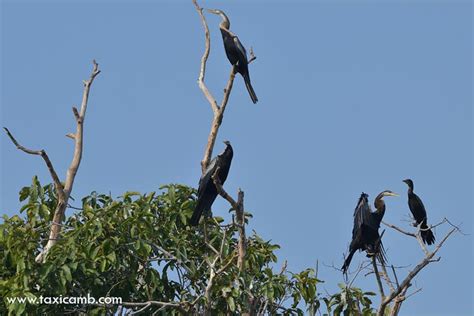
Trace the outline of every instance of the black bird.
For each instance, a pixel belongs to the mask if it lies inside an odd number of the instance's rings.
[[[376,197],[374,204],[376,211],[372,213],[368,200],[368,196],[366,193],[362,193],[354,212],[354,225],[352,233],[352,240],[349,249],[349,254],[342,267],[343,272],[346,273],[348,269],[354,253],[358,250],[365,250],[368,257],[376,255],[381,264],[385,262],[384,250],[378,230],[386,209],[384,200],[382,199],[386,196],[399,196],[390,190],[385,190]]]
[[[246,50],[240,41],[237,36],[230,31],[230,22],[228,18],[224,12],[220,10],[212,9],[208,9],[209,12],[214,14],[221,15],[222,21],[219,26],[223,39],[225,51],[228,59],[233,66],[236,66],[236,71],[241,74],[245,82],[246,87],[251,98],[253,103],[257,103],[258,99],[251,84],[248,68],[248,62]]]
[[[220,183],[223,184],[227,178],[233,157],[233,149],[229,141],[223,141],[226,145],[225,150],[211,161],[205,171],[202,175],[199,182],[198,195],[197,203],[190,221],[190,225],[197,226],[203,211],[209,211],[218,194],[217,189],[212,178],[213,175],[219,167],[219,170],[217,175],[220,180]]]
[[[406,179],[402,181],[408,185],[408,204],[411,212],[416,222],[416,226],[420,225],[421,231],[421,236],[424,243],[430,245],[435,243],[435,237],[432,231],[428,228],[427,221],[427,214],[424,206],[422,200],[413,192],[414,186],[414,182],[410,179]]]

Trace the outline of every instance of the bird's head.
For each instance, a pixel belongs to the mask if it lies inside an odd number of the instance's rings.
[[[216,9],[207,9],[208,12],[211,13],[218,15],[224,14],[224,12],[220,10]]]
[[[399,195],[390,190],[386,190],[382,192],[378,195],[382,198],[388,196],[399,196]]]
[[[412,190],[414,185],[412,180],[410,179],[406,179],[402,181],[407,184]]]
[[[226,140],[222,142],[227,146],[231,146],[230,141]]]
[[[222,19],[222,21],[220,25],[221,28],[224,28],[228,30],[230,27],[230,22],[228,18],[225,13],[221,10],[215,9],[207,9],[208,12],[214,14],[219,15]]]

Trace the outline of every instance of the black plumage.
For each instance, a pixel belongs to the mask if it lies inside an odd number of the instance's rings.
[[[209,211],[218,194],[214,181],[212,177],[218,168],[219,168],[217,175],[222,185],[226,181],[230,168],[233,156],[233,149],[229,141],[225,141],[226,146],[225,150],[211,161],[205,171],[200,178],[198,192],[198,199],[194,211],[190,220],[190,224],[194,226],[198,225],[200,219],[204,211]]]
[[[386,209],[383,197],[388,196],[398,196],[390,190],[385,190],[376,197],[374,204],[376,211],[372,213],[369,203],[367,193],[362,193],[360,197],[354,212],[354,224],[352,234],[352,240],[349,249],[349,253],[342,267],[343,272],[346,273],[351,262],[353,256],[357,250],[361,251],[366,250],[368,258],[375,255],[381,263],[385,263],[385,256],[383,246],[381,240],[381,236],[378,231]]]
[[[248,63],[247,55],[246,51],[244,47],[237,36],[230,31],[230,22],[228,18],[223,11],[219,10],[208,10],[209,12],[220,15],[223,21],[219,25],[223,40],[225,51],[228,59],[232,65],[236,67],[236,71],[241,74],[244,80],[246,87],[251,98],[253,103],[257,103],[258,99],[254,90],[251,83],[248,67]]]
[[[422,201],[414,192],[414,182],[410,179],[406,179],[402,181],[408,185],[408,204],[411,212],[415,220],[417,226],[420,225],[421,231],[421,236],[424,243],[430,245],[434,244],[435,240],[435,237],[433,233],[429,228],[427,224],[427,215],[426,210]]]

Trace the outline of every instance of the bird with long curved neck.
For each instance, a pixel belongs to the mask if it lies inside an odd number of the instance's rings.
[[[211,212],[211,207],[217,197],[218,193],[217,188],[212,177],[217,171],[217,176],[221,184],[223,185],[227,178],[230,168],[233,156],[233,149],[229,141],[223,141],[226,146],[223,152],[216,157],[211,161],[199,180],[199,184],[196,205],[190,221],[189,220],[190,225],[197,226],[203,213],[207,211]]]
[[[414,182],[410,179],[406,179],[402,181],[408,185],[408,204],[411,212],[415,220],[416,226],[420,226],[420,231],[422,239],[424,243],[430,245],[435,243],[435,237],[433,233],[429,228],[427,224],[427,215],[426,210],[422,201],[414,192]]]
[[[222,36],[224,44],[225,51],[228,59],[233,66],[235,66],[236,72],[241,74],[244,80],[246,87],[251,98],[253,103],[257,103],[258,99],[254,90],[252,86],[248,69],[248,63],[247,55],[246,51],[244,47],[237,36],[230,31],[230,21],[226,14],[222,10],[212,9],[208,9],[208,12],[215,14],[220,16],[222,20],[219,26]]]
[[[368,200],[368,195],[362,192],[354,212],[354,224],[352,234],[352,240],[349,249],[349,254],[345,260],[341,270],[346,274],[353,256],[357,250],[361,251],[365,250],[368,257],[376,256],[381,263],[385,263],[385,258],[384,249],[381,240],[381,236],[378,231],[386,209],[386,206],[383,198],[387,196],[398,196],[397,194],[389,190],[385,190],[378,194],[374,201],[374,205],[376,210],[372,213]]]

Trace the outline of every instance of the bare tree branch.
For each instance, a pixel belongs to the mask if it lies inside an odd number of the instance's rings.
[[[238,204],[224,189],[220,180],[218,176],[218,173],[220,169],[220,167],[217,167],[215,171],[212,176],[211,176],[216,187],[218,194],[220,195],[229,202],[229,203],[234,210],[238,208]]]
[[[391,224],[384,221],[382,221],[383,224],[393,229],[397,230],[397,231],[406,235],[409,236],[416,238],[416,234],[414,233],[408,232],[396,226]]]
[[[201,168],[203,173],[204,173],[211,159],[213,150],[219,129],[222,123],[224,114],[231,92],[236,73],[236,67],[232,66],[228,81],[224,90],[223,100],[219,106],[216,100],[207,87],[205,83],[205,76],[206,66],[210,51],[210,35],[208,25],[203,13],[203,9],[199,6],[196,0],[192,1],[199,15],[204,28],[205,36],[205,50],[201,59],[200,71],[198,79],[198,84],[204,95],[210,104],[213,112],[213,119],[205,151],[204,156],[201,162]],[[249,63],[256,59],[252,48],[251,51],[251,56]]]
[[[389,287],[391,292],[395,291],[395,289],[393,285],[393,283],[390,278],[387,272],[385,265],[382,262],[381,265],[382,271],[380,273],[381,276],[385,281]]]
[[[374,271],[375,276],[377,281],[378,286],[380,295],[381,297],[381,301],[383,302],[385,295],[383,287],[378,270],[376,262],[376,258],[375,254],[372,258],[372,263]]]
[[[133,312],[129,315],[137,315],[141,313],[142,312],[143,312],[149,308],[152,304],[151,302],[146,302],[147,304],[138,310],[134,312]],[[164,306],[166,306],[165,304]]]
[[[73,106],[73,112],[77,122],[76,132],[74,136],[75,145],[73,159],[67,171],[65,183],[62,195],[58,196],[58,203],[56,207],[52,222],[53,224],[50,231],[48,243],[36,258],[36,262],[44,262],[49,251],[57,242],[61,229],[60,223],[62,223],[70,194],[72,190],[76,174],[78,170],[81,161],[83,148],[83,130],[85,117],[91,85],[96,77],[100,72],[98,65],[94,59],[93,64],[93,69],[89,79],[84,81],[84,88],[80,112]]]
[[[245,229],[244,206],[244,192],[239,189],[238,192],[238,199],[236,211],[236,215],[238,224],[239,235],[238,248],[238,260],[237,265],[240,271],[243,271],[245,261],[246,251],[246,236]]]
[[[193,4],[194,4],[199,15],[204,28],[205,36],[205,50],[201,59],[200,73],[198,79],[198,84],[211,106],[215,115],[219,108],[216,99],[212,95],[208,89],[204,81],[207,61],[210,53],[210,34],[206,19],[203,13],[203,9],[199,7],[196,0],[193,0]]]
[[[439,261],[440,258],[436,259],[433,259],[434,257],[441,248],[448,238],[456,231],[458,231],[457,226],[451,229],[436,247],[433,252],[427,254],[421,261],[414,269],[410,271],[406,277],[395,290],[383,300],[377,312],[377,316],[383,316],[385,312],[386,307],[393,301],[397,298],[397,302],[399,302],[397,306],[397,314],[406,292],[411,285],[411,282],[416,275],[425,267],[432,262]],[[397,315],[396,313],[391,315]]]
[[[237,202],[225,191],[219,178],[218,173],[220,168],[217,166],[216,170],[212,176],[212,178],[216,187],[218,194],[228,201],[231,206],[236,212],[236,217],[237,221],[236,225],[239,231],[238,252],[238,265],[240,272],[243,269],[246,252],[246,238],[245,227],[244,204],[244,193],[239,187],[238,194],[238,198]]]
[[[391,265],[391,267],[396,283],[397,287],[401,286],[399,284],[399,282],[398,277],[396,273],[395,269],[393,265]]]
[[[56,189],[56,193],[59,199],[65,199],[64,193],[63,186],[45,150],[32,150],[20,145],[11,133],[8,128],[4,127],[4,129],[11,140],[18,149],[28,154],[35,155],[40,155],[45,162],[50,173]]]
[[[130,308],[136,307],[140,307],[141,309],[137,311],[131,313],[130,315],[135,315],[147,309],[152,306],[166,307],[170,307],[178,309],[181,312],[185,314],[187,313],[186,306],[190,305],[190,302],[185,301],[181,302],[168,302],[156,301],[150,300],[152,301],[140,302],[123,302],[122,301],[121,306],[126,307],[132,307]],[[110,307],[110,305],[104,304],[99,304],[97,303],[92,305],[100,307],[106,307],[104,308]]]

